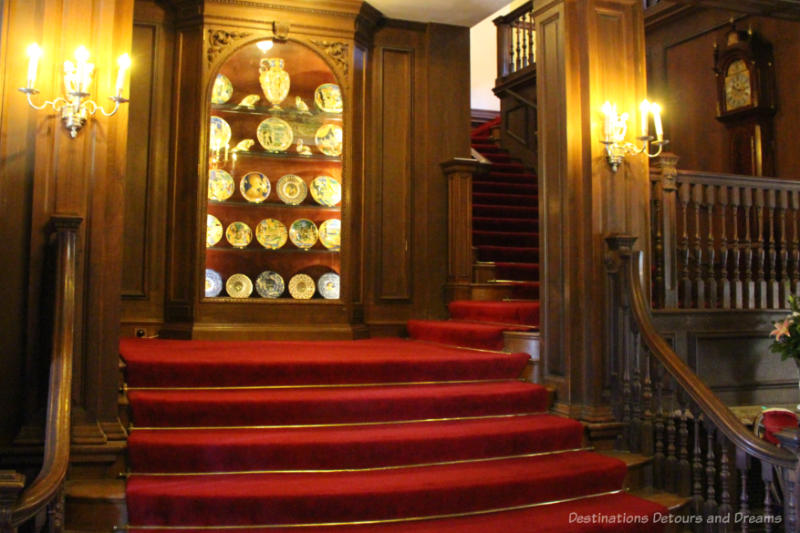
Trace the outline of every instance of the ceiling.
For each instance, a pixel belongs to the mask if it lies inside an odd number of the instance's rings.
[[[511,0],[369,0],[369,3],[383,13],[387,18],[427,22],[431,22],[471,27],[493,13],[508,4]]]

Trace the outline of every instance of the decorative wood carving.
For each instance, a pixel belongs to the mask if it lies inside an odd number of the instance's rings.
[[[208,44],[207,55],[208,65],[212,64],[216,57],[223,51],[236,41],[250,36],[251,32],[240,32],[217,29],[207,29],[207,40]]]
[[[324,50],[346,77],[348,73],[349,65],[348,57],[349,53],[349,46],[347,43],[335,41],[317,40],[312,40],[312,43]]]

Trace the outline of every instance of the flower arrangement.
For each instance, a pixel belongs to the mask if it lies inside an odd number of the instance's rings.
[[[792,312],[782,321],[774,323],[774,328],[770,335],[776,337],[770,347],[771,352],[780,354],[783,361],[789,358],[794,359],[797,364],[800,365],[800,303],[794,295],[790,295],[788,301]]]

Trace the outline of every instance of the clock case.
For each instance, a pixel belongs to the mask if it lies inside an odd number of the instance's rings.
[[[774,63],[772,45],[750,28],[745,31],[739,30],[733,25],[726,35],[722,46],[715,42],[714,57],[714,69],[717,87],[717,119],[727,128],[728,162],[728,172],[748,175],[769,176],[775,175],[774,160],[773,120],[776,110]],[[750,88],[750,103],[737,107],[729,106],[726,82],[730,68],[738,61],[742,61],[749,76]]]

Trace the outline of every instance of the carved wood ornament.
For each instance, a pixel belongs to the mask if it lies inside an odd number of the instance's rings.
[[[209,65],[213,63],[214,59],[224,50],[234,42],[250,36],[250,32],[239,32],[216,29],[207,29],[208,44],[207,57]]]
[[[349,65],[348,58],[349,44],[342,42],[334,42],[322,40],[312,40],[312,43],[324,50],[329,57],[334,61],[337,67],[341,70],[345,77],[347,77]]]

